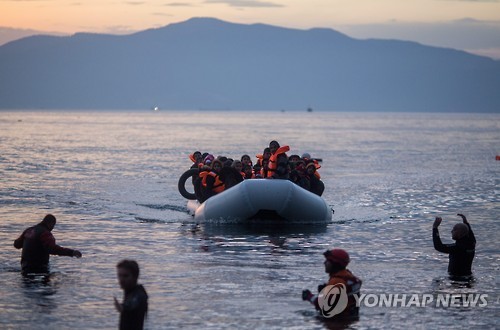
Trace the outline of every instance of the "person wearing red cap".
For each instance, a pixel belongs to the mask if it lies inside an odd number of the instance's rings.
[[[348,297],[347,306],[342,312],[334,316],[333,319],[344,320],[356,319],[359,315],[359,306],[356,306],[356,301],[355,296],[359,297],[362,281],[354,275],[346,268],[350,261],[349,253],[342,249],[335,249],[331,250],[327,250],[324,254],[325,258],[325,272],[329,274],[329,282],[318,286],[318,293],[320,293],[326,286],[341,285],[345,286],[346,292]],[[315,306],[317,310],[321,309],[318,302],[318,295],[313,295],[310,290],[304,290],[302,293],[302,299],[309,302]]]

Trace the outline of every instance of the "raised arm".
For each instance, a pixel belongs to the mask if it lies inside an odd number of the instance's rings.
[[[461,217],[463,222],[463,223],[467,225],[469,230],[469,234],[468,234],[472,241],[475,243],[476,241],[474,234],[470,225],[470,224],[465,216],[466,215],[461,214],[457,214],[457,216]]]
[[[435,221],[433,225],[433,240],[434,248],[438,251],[444,253],[449,253],[453,252],[456,248],[456,244],[443,244],[440,238],[438,228],[441,223],[442,219],[441,217],[436,217]]]

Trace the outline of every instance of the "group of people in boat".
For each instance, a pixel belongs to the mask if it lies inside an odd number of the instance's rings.
[[[234,159],[223,156],[214,157],[214,155],[197,151],[189,156],[193,162],[192,169],[198,169],[199,173],[193,175],[192,179],[197,199],[202,202],[215,195],[245,180],[252,179],[278,179],[289,180],[303,188],[321,197],[325,188],[318,170],[321,167],[317,159],[313,159],[310,155],[306,153],[301,156],[295,154],[288,156],[287,154],[290,150],[290,146],[282,146],[276,141],[271,141],[268,146],[264,149],[262,154],[256,155],[257,159],[254,165],[250,156],[246,154],[239,159]]]

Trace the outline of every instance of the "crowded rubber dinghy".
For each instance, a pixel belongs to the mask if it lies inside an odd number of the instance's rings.
[[[276,141],[271,141],[268,147],[263,150],[262,154],[257,154],[255,164],[249,155],[244,155],[239,159],[235,159],[225,156],[215,156],[208,153],[194,152],[189,157],[192,162],[192,167],[180,177],[178,187],[182,196],[190,200],[198,200],[201,204],[210,198],[231,188],[246,180],[264,179],[269,180],[287,180],[304,189],[318,196],[322,195],[325,188],[318,171],[320,159],[311,158],[307,152],[301,156],[293,154],[288,157],[287,152],[291,151],[289,146],[282,146]],[[194,193],[189,193],[184,186],[189,179],[194,187]]]

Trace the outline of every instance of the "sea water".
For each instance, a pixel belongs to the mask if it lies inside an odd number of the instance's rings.
[[[345,326],[357,329],[382,328],[443,328],[456,327],[495,328],[499,320],[499,184],[500,162],[494,159],[500,151],[500,114],[243,112],[118,111],[88,112],[38,111],[0,112],[0,328],[46,329],[112,329],[117,327],[118,315],[113,306],[113,296],[122,296],[116,278],[115,264],[123,258],[137,259],[141,268],[140,280],[149,293],[149,312],[146,324],[149,329],[177,328],[220,329],[244,328],[270,329],[275,328],[317,329],[330,326],[318,318],[311,305],[301,300],[301,291],[307,288],[313,291],[325,280],[322,251],[336,247],[346,249],[351,255],[350,269],[363,280],[362,292],[366,294],[488,294],[488,305],[481,307],[361,307],[360,320]],[[257,155],[274,139],[291,147],[290,154],[308,153],[323,160],[319,171],[326,187],[323,197],[336,212],[329,225],[298,228],[195,224],[177,190],[177,178],[192,165],[187,156],[196,150],[238,158],[244,154]],[[51,257],[51,275],[47,278],[24,279],[20,273],[20,252],[12,246],[13,241],[26,228],[39,222],[47,212],[56,215],[58,223],[53,233],[60,245],[81,250],[84,258]],[[478,240],[473,269],[475,280],[467,285],[456,284],[447,278],[447,256],[434,251],[432,243],[432,224],[435,216],[442,216],[441,235],[444,242],[451,243],[450,229],[459,220],[457,213],[466,214]]]

